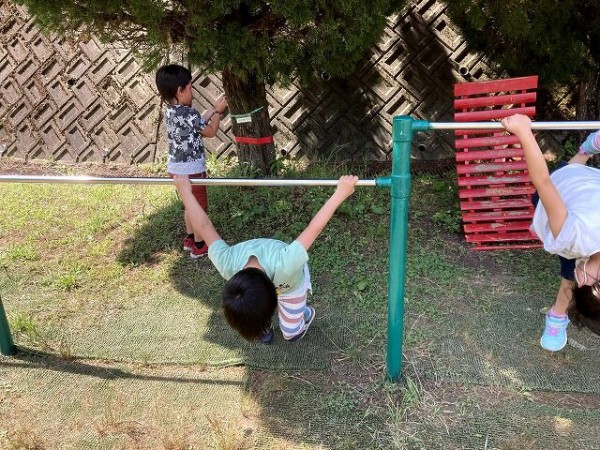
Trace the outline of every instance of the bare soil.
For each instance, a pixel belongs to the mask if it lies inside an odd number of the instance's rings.
[[[0,158],[0,175],[59,175],[70,174],[111,177],[134,176],[148,176],[149,171],[147,167],[139,166],[131,166],[108,164],[93,163],[71,164],[57,163],[39,160],[25,161],[12,158]]]

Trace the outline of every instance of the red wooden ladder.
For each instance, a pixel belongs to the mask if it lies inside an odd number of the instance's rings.
[[[473,250],[519,249],[540,247],[541,243],[529,230],[534,211],[530,198],[534,190],[529,178],[522,149],[517,138],[500,130],[455,130],[455,143],[460,205],[466,240],[474,245]],[[517,113],[533,116],[535,112],[536,91],[538,76],[532,76],[494,81],[459,83],[454,85],[454,122],[475,122],[495,120]]]

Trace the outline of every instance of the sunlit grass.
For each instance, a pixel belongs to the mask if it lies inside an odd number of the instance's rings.
[[[15,341],[20,345],[51,353],[68,360],[74,356],[69,335],[116,315],[135,317],[141,302],[157,297],[167,303],[175,296],[176,283],[194,293],[219,292],[221,279],[206,277],[203,265],[193,263],[179,250],[183,235],[182,208],[172,186],[79,186],[5,184],[0,199],[0,289]],[[247,391],[242,407],[244,420],[269,423],[275,397],[288,395],[289,404],[311,405],[305,411],[309,418],[318,413],[317,427],[322,426],[323,439],[333,444],[321,444],[318,438],[288,448],[357,448],[353,437],[364,432],[363,448],[426,448],[427,434],[417,425],[419,420],[436,431],[445,430],[447,416],[458,422],[467,416],[468,407],[456,400],[457,410],[446,414],[431,392],[438,387],[408,372],[402,385],[395,387],[384,382],[388,302],[390,194],[385,190],[358,187],[354,195],[340,208],[309,252],[315,300],[326,310],[348,317],[347,346],[336,350],[334,370],[323,375],[271,374],[261,392]],[[409,222],[409,237],[406,275],[404,353],[406,368],[417,358],[433,358],[432,343],[439,342],[439,328],[452,323],[455,312],[490,312],[507,288],[501,281],[513,276],[524,291],[553,292],[553,261],[537,252],[501,252],[483,255],[472,255],[462,239],[454,175],[440,177],[427,175],[413,178]],[[269,188],[209,187],[209,214],[222,237],[231,243],[256,237],[270,237],[288,241],[295,240],[334,188]],[[215,415],[204,435],[159,433],[163,448],[192,448],[199,440],[205,448],[287,448],[283,441],[259,444],[236,423]],[[335,178],[350,171],[345,165],[310,164],[306,161],[283,160],[276,175],[283,178]],[[120,413],[120,403],[102,413],[96,422],[96,431],[110,436],[133,435],[145,436],[149,429]],[[41,445],[45,437],[35,431],[12,434],[4,440],[12,445]],[[249,176],[235,165],[211,163],[211,174],[220,177]],[[349,423],[354,424],[348,436],[344,434]],[[147,366],[149,357],[136,363]],[[490,273],[491,263],[499,269]]]

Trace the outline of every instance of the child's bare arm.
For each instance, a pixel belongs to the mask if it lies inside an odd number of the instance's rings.
[[[225,96],[221,95],[217,100],[213,108],[208,110],[202,114],[202,118],[209,124],[201,130],[202,136],[210,138],[215,136],[218,131],[221,118],[223,113],[227,107],[227,101]]]
[[[568,164],[578,164],[585,165],[589,159],[590,159],[591,155],[589,155],[581,153],[578,153],[569,159]]]
[[[343,202],[347,198],[354,192],[354,188],[358,180],[357,176],[346,175],[339,179],[337,188],[333,195],[330,197],[317,213],[303,232],[295,239],[300,242],[307,251],[329,221],[337,209]]]
[[[188,175],[173,175],[174,182],[183,202],[194,232],[201,236],[208,247],[214,242],[221,239],[214,226],[192,193],[190,181]]]
[[[546,161],[536,141],[531,129],[531,121],[529,117],[519,114],[502,119],[502,123],[506,130],[516,135],[520,140],[524,152],[529,175],[539,195],[541,201],[548,216],[550,228],[554,237],[558,236],[562,228],[567,216],[567,208],[551,179]]]

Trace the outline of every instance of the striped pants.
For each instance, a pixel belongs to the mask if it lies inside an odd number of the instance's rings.
[[[282,294],[278,296],[278,305],[277,309],[280,328],[283,335],[284,339],[288,340],[299,334],[304,330],[305,324],[305,315],[308,293],[312,290],[308,265],[304,266],[305,279],[303,285],[291,293]]]

